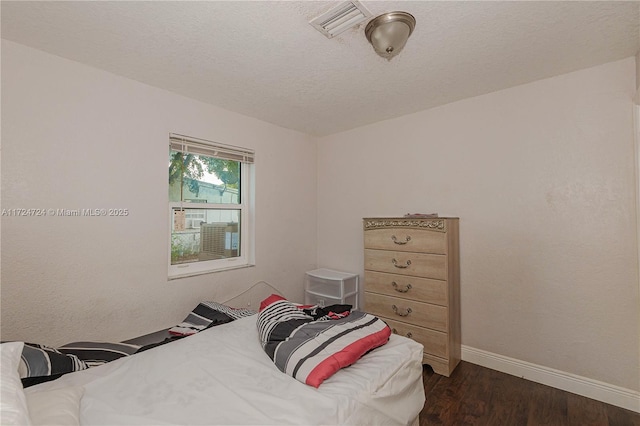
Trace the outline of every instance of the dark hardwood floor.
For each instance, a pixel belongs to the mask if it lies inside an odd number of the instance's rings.
[[[508,426],[533,425],[608,426],[640,426],[640,414],[574,394],[486,368],[462,361],[449,378],[435,374],[429,366],[424,366],[423,377],[426,399],[426,403],[420,415],[420,426],[433,425],[487,425]]]

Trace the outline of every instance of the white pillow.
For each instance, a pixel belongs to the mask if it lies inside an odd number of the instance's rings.
[[[20,361],[24,344],[23,342],[8,342],[0,344],[0,424],[4,425],[17,425],[26,426],[31,425],[26,399],[21,381],[18,372],[18,368]]]
[[[37,426],[44,425],[71,426],[79,426],[80,401],[84,393],[84,388],[80,386],[69,387],[45,391],[28,393],[26,397],[32,424]]]

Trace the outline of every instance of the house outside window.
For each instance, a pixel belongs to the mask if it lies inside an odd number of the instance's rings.
[[[250,221],[252,214],[250,210],[250,176],[254,155],[253,151],[246,149],[173,134],[170,137],[169,168],[170,253],[169,260],[169,279],[251,265],[253,237]]]

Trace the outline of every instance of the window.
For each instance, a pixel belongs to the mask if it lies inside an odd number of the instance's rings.
[[[250,175],[254,157],[253,151],[247,149],[225,145],[175,134],[171,134],[168,166],[169,182],[170,241],[169,278],[173,278],[250,265],[252,240],[250,223],[252,215],[250,209]]]

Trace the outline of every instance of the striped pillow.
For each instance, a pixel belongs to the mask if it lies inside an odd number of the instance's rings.
[[[205,301],[198,304],[181,323],[169,329],[170,334],[182,336],[186,336],[195,334],[210,327],[226,323],[246,316],[255,315],[254,311],[242,308],[234,308],[214,302]]]
[[[265,351],[281,371],[310,386],[317,387],[339,370],[354,363],[369,351],[383,345],[388,341],[391,331],[385,322],[372,315],[355,310],[349,315],[340,319],[317,321],[302,311],[294,304],[277,295],[272,295],[261,303],[257,324],[262,346]]]
[[[132,344],[122,343],[98,342],[73,342],[62,346],[58,348],[59,352],[66,354],[70,356],[75,356],[86,364],[87,368],[103,364],[135,353],[139,350],[141,346]]]
[[[30,343],[25,343],[22,353],[19,369],[21,379],[36,377],[55,376],[88,368],[87,364],[76,356],[72,354],[65,354],[54,348],[43,345]]]

